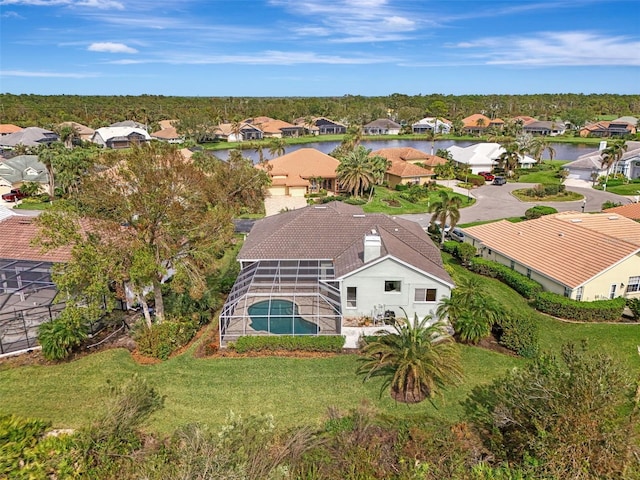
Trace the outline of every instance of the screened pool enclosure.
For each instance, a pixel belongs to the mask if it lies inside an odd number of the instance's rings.
[[[333,263],[329,260],[261,260],[245,265],[237,279],[220,315],[220,339],[223,346],[243,335],[336,335],[341,333],[341,309],[340,292],[335,277]]]

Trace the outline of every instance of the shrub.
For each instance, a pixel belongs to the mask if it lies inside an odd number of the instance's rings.
[[[530,315],[520,315],[519,312],[513,312],[503,316],[499,319],[495,328],[498,340],[500,344],[520,355],[526,358],[533,358],[537,356],[539,351],[539,332],[538,325]]]
[[[609,300],[600,300],[588,302],[579,301],[568,298],[561,295],[549,292],[542,292],[537,295],[534,305],[536,309],[544,313],[557,317],[574,320],[595,322],[602,321],[620,321],[626,301],[623,297],[619,297]]]
[[[522,274],[506,266],[496,262],[477,257],[470,260],[470,270],[479,274],[496,278],[508,285],[519,293],[524,297],[530,299],[535,297],[538,293],[542,292],[542,286],[538,283]]]
[[[398,184],[395,186],[395,190],[398,191],[405,191],[409,189],[409,186],[404,184]]]
[[[607,200],[601,205],[601,209],[604,210],[611,208],[617,207],[622,205],[622,203],[620,202],[616,202],[609,200]]]
[[[485,178],[479,175],[469,173],[467,174],[460,172],[456,175],[456,179],[462,182],[468,183],[474,186],[481,186],[485,184]]]
[[[234,344],[235,350],[239,353],[243,353],[261,351],[296,351],[319,352],[340,352],[344,345],[345,338],[342,336],[327,335],[323,336],[306,336],[278,335],[276,336],[244,336],[239,338]]]
[[[627,307],[631,310],[634,319],[636,320],[640,319],[640,299],[638,298],[629,298],[626,302]]]
[[[76,348],[80,346],[87,337],[88,331],[88,321],[85,319],[83,310],[77,307],[66,307],[57,318],[51,321],[40,325],[38,331],[38,338],[39,342],[42,347],[42,353],[47,360],[61,360],[67,358]]]
[[[528,209],[525,213],[525,219],[535,219],[545,215],[553,214],[559,212],[555,208],[547,206],[539,205],[540,206],[535,206]]]
[[[464,242],[462,243],[458,243],[455,255],[460,259],[463,264],[468,264],[476,255],[477,251],[475,247],[469,243]]]
[[[154,324],[150,330],[146,325],[136,334],[136,340],[138,349],[142,354],[163,360],[167,360],[172,352],[185,345],[193,338],[198,329],[198,322],[192,319],[180,319],[176,320],[166,320],[161,323]]]
[[[366,200],[361,198],[350,197],[346,199],[343,202],[351,205],[363,205],[367,203],[367,201]]]

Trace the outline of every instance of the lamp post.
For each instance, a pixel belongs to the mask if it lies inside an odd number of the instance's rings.
[[[582,213],[586,212],[585,211],[586,202],[587,202],[586,198],[584,198],[582,204]]]

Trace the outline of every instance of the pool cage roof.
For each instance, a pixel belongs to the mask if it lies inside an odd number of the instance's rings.
[[[283,331],[282,323],[294,325],[296,317],[315,324],[319,335],[338,335],[341,330],[341,306],[340,291],[335,280],[335,270],[332,260],[312,259],[313,260],[261,260],[245,265],[238,277],[226,301],[220,316],[220,334],[221,346],[244,335],[267,335],[278,334]],[[295,306],[288,315],[271,313],[270,307],[260,320],[266,320],[267,328],[259,330],[253,328],[252,317],[249,313],[250,307],[259,302],[271,302],[276,299],[291,301]],[[293,326],[290,330],[294,335],[298,334]]]
[[[52,281],[51,274],[52,263],[39,261],[7,259],[0,259],[0,313],[9,310],[19,310],[36,306],[51,305],[57,292],[55,285]]]

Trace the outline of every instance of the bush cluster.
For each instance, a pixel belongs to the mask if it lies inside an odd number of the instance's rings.
[[[539,184],[534,187],[524,191],[524,195],[535,198],[541,198],[549,196],[553,196],[564,193],[566,189],[564,184]]]
[[[164,360],[168,359],[172,352],[185,345],[194,337],[198,330],[198,322],[190,318],[188,319],[166,320],[164,322],[156,324],[150,329],[145,326],[136,334],[136,341],[138,349],[142,354]]]
[[[525,219],[536,219],[541,217],[541,216],[553,214],[558,212],[557,209],[547,206],[540,205],[529,208],[525,213]]]
[[[538,325],[530,315],[522,315],[518,312],[512,312],[500,318],[496,326],[496,332],[499,343],[519,355],[526,358],[535,358],[539,352],[539,330]]]
[[[463,262],[461,263],[468,264],[471,260],[477,253],[476,248],[472,245],[468,243],[464,242],[449,241],[445,241],[442,248],[444,252],[451,254]]]
[[[638,298],[629,298],[626,302],[627,307],[631,310],[634,319],[636,320],[640,319],[640,299]]]
[[[535,308],[542,312],[554,316],[574,320],[595,322],[602,321],[619,321],[622,315],[626,302],[625,298],[619,297],[609,300],[600,300],[588,302],[583,302],[575,300],[550,292],[542,292],[537,295],[534,304]]]
[[[245,336],[241,337],[234,343],[229,345],[229,348],[233,348],[239,353],[267,351],[296,351],[319,352],[340,352],[344,345],[345,340],[344,336],[335,336],[331,335],[319,336],[304,336],[278,335],[276,336]]]
[[[456,179],[462,182],[468,183],[474,186],[481,186],[485,184],[485,178],[479,175],[469,173],[467,174],[460,172],[456,175]]]
[[[496,278],[508,285],[524,297],[528,299],[534,298],[543,291],[542,286],[538,283],[522,274],[502,264],[478,257],[470,260],[470,270],[479,274]]]

